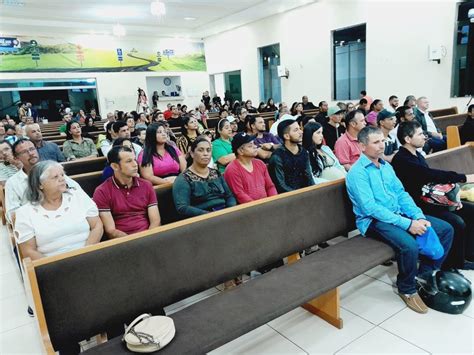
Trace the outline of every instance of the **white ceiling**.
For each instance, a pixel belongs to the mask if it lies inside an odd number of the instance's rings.
[[[202,38],[244,25],[248,23],[317,1],[318,0],[219,0],[215,1],[197,0],[162,0],[166,6],[166,15],[160,18],[152,16],[150,10],[151,0],[32,0],[0,0],[0,34],[35,34],[60,33],[85,34],[95,33],[110,34],[114,24],[119,23],[125,27],[128,36],[181,37],[187,37],[195,39]],[[185,17],[195,17],[193,21],[185,20]]]

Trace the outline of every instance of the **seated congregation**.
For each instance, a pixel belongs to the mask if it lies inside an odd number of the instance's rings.
[[[426,157],[433,153],[446,149],[446,136],[438,130],[429,110],[429,99],[407,97],[404,106],[398,107],[398,97],[391,95],[387,109],[381,100],[373,100],[364,93],[358,104],[349,103],[331,107],[323,101],[316,107],[304,96],[301,102],[293,103],[291,111],[284,102],[277,108],[271,99],[256,110],[249,100],[241,104],[204,100],[200,106],[188,112],[172,105],[165,112],[123,113],[108,114],[104,126],[106,134],[97,138],[97,143],[85,135],[93,130],[83,128],[67,114],[60,129],[67,137],[62,149],[43,138],[40,126],[33,122],[25,125],[25,137],[19,137],[12,144],[6,137],[0,138],[0,179],[5,182],[5,209],[7,220],[12,224],[21,257],[35,260],[59,254],[110,239],[121,238],[158,227],[162,223],[155,186],[172,186],[172,199],[179,219],[186,219],[330,181],[344,179],[359,232],[364,236],[381,241],[393,248],[398,266],[397,286],[399,295],[409,308],[421,314],[429,310],[417,293],[415,279],[435,270],[474,269],[474,204],[469,202],[453,202],[454,208],[439,207],[420,197],[426,184],[474,183],[474,171],[446,171],[430,167]],[[92,196],[88,196],[73,178],[66,176],[62,163],[66,160],[89,159],[101,154],[108,160],[101,174],[102,183],[97,186]],[[416,238],[434,230],[443,251],[442,256],[434,259],[420,253]],[[474,140],[471,130],[474,108],[472,104],[462,130],[465,142]],[[316,251],[318,246],[299,251],[304,256]],[[279,262],[261,272],[266,272],[283,264]],[[220,109],[218,119],[213,117],[216,109]],[[180,127],[180,133],[172,127]]]

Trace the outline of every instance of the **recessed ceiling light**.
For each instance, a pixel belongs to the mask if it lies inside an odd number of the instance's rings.
[[[184,17],[184,20],[189,21],[193,21],[197,19],[196,17]]]
[[[126,31],[125,27],[117,23],[114,27],[113,25],[112,33],[113,31],[114,36],[118,37],[122,37],[126,35]]]
[[[164,3],[158,0],[156,0],[150,4],[150,10],[152,15],[157,16],[162,16],[166,14],[166,8]]]

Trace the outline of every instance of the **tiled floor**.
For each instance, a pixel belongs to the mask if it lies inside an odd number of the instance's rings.
[[[379,266],[341,286],[341,316],[344,322],[344,329],[338,330],[300,307],[213,351],[211,354],[243,353],[248,354],[383,354],[474,354],[474,304],[462,315],[450,315],[431,310],[425,315],[420,315],[407,309],[393,290],[392,285],[396,275],[396,267]],[[0,299],[1,303],[0,324],[0,354],[41,354],[41,346],[34,318],[29,318],[26,312],[27,303],[19,273],[8,248],[5,228],[0,226]],[[216,287],[166,308],[166,312],[173,313],[188,305],[219,292]],[[474,271],[464,272],[470,280],[474,282]]]

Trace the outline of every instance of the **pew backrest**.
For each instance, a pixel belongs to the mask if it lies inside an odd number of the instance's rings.
[[[36,283],[42,301],[34,300],[39,324],[47,327],[53,345],[56,350],[103,332],[120,327],[138,314],[146,312],[158,314],[162,308],[228,280],[339,235],[345,235],[355,228],[354,217],[343,179],[215,212],[162,226],[149,231],[83,248],[75,251],[34,261],[25,260],[25,266]],[[57,298],[69,300],[58,305]],[[110,276],[120,274],[120,282]]]
[[[101,171],[104,169],[106,162],[106,157],[98,157],[96,158],[92,158],[61,163],[63,166],[65,172],[68,176],[81,174],[90,172],[94,172]]]
[[[452,107],[440,109],[430,110],[430,113],[434,116],[432,117],[437,117],[449,115],[453,115],[458,114],[458,110],[457,106],[454,106]]]
[[[438,169],[453,171],[460,173],[469,174],[474,174],[474,142],[469,142],[462,146],[439,152],[431,154],[426,157],[428,163],[431,168]]]
[[[440,129],[443,134],[446,134],[448,125],[449,126],[457,125],[461,125],[465,122],[466,118],[466,114],[453,114],[455,115],[450,115],[442,116],[434,118],[434,121],[438,129]]]

